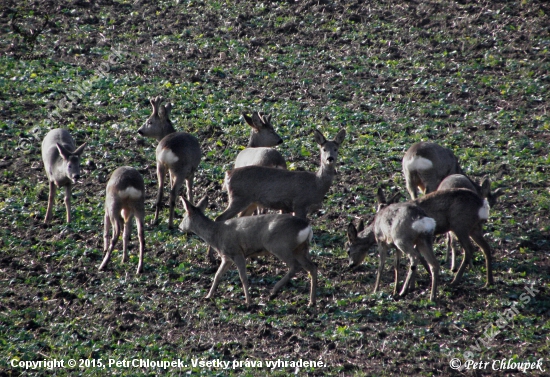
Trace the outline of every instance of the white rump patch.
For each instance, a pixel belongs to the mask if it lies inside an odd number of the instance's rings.
[[[129,219],[131,215],[131,212],[124,208],[121,211],[121,215],[123,218],[126,223]]]
[[[434,231],[436,226],[436,222],[433,218],[427,217],[425,217],[415,221],[412,225],[412,229],[418,232],[423,233],[430,233]]]
[[[405,162],[409,171],[423,170],[427,170],[433,168],[433,164],[432,161],[423,157],[416,156],[411,159]]]
[[[488,202],[487,199],[484,199],[483,204],[483,206],[479,209],[478,214],[479,218],[483,220],[484,220],[488,219],[489,215],[490,207]]]
[[[299,232],[298,235],[297,239],[299,244],[303,243],[306,239],[310,242],[313,236],[313,234],[311,226],[308,226]]]
[[[178,156],[175,155],[171,149],[165,148],[163,149],[162,149],[158,157],[158,160],[166,164],[172,164],[178,161],[179,160]]]
[[[142,192],[139,190],[131,186],[129,186],[124,190],[119,192],[118,196],[123,199],[129,198],[132,199],[138,199],[142,196]]]

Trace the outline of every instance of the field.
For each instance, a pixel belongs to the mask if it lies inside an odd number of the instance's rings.
[[[165,0],[156,2],[120,0],[87,1],[6,0],[0,12],[0,376],[39,375],[217,375],[221,376],[300,375],[382,376],[387,375],[509,375],[518,373],[518,363],[540,363],[529,375],[550,375],[550,154],[550,6],[545,1],[324,1],[273,1],[269,2]],[[247,308],[236,268],[226,274],[214,299],[204,300],[217,268],[206,260],[206,244],[195,236],[167,230],[168,208],[163,209],[160,226],[151,226],[157,189],[155,142],[136,133],[151,113],[150,98],[161,95],[174,104],[172,119],[176,128],[197,136],[204,154],[195,181],[195,198],[209,197],[208,215],[213,218],[225,210],[228,195],[221,190],[224,175],[247,142],[249,129],[240,114],[262,111],[273,116],[272,121],[285,143],[278,147],[292,170],[316,170],[320,154],[311,132],[316,128],[332,139],[341,127],[348,131],[338,159],[338,173],[320,211],[310,215],[314,232],[310,254],[319,268],[318,306],[307,308],[309,279],[303,270],[271,301],[268,292],[287,270],[284,264],[270,256],[247,262],[253,305]],[[415,141],[435,141],[453,150],[466,173],[479,182],[486,176],[505,193],[491,211],[484,233],[493,250],[495,285],[486,289],[483,253],[476,251],[473,270],[467,270],[459,287],[449,287],[453,275],[444,265],[437,304],[428,301],[430,276],[421,268],[418,288],[401,300],[393,297],[392,253],[382,278],[381,292],[372,294],[379,256],[373,248],[362,266],[350,272],[345,248],[347,223],[373,219],[377,188],[407,196],[401,165],[403,154]],[[144,177],[146,186],[146,245],[144,274],[135,276],[137,237],[132,235],[130,262],[121,264],[121,250],[116,251],[106,272],[97,271],[103,256],[103,225],[105,186],[111,172],[121,165],[135,166]],[[79,144],[88,143],[82,159],[82,176],[72,195],[73,223],[66,225],[62,193],[58,191],[52,224],[44,225],[49,187],[40,155],[40,143],[49,128],[68,128]],[[25,361],[64,361],[53,371],[45,364],[24,370]],[[180,360],[184,366],[133,365],[139,359],[156,363]],[[445,248],[443,237],[436,237],[434,251],[443,264]],[[469,359],[488,363],[462,369],[454,370]],[[299,361],[323,361],[323,366],[299,365]],[[176,224],[185,214],[178,201]],[[269,367],[268,360],[288,363]]]

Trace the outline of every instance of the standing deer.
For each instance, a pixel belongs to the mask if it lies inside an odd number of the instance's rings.
[[[288,212],[294,212],[296,216],[305,219],[308,213],[321,207],[324,197],[331,185],[336,172],[336,163],[339,148],[345,137],[345,130],[341,129],[333,141],[328,141],[318,130],[314,130],[314,137],[320,148],[321,165],[316,173],[303,171],[291,171],[260,166],[248,166],[239,168],[226,172],[224,185],[227,189],[229,196],[229,206],[215,221],[223,221],[232,218],[252,204],[256,204],[261,207]]]
[[[187,197],[190,202],[193,202],[193,179],[201,158],[201,151],[199,143],[195,137],[185,132],[176,132],[169,118],[170,113],[172,106],[170,103],[163,106],[161,104],[163,98],[159,96],[150,100],[153,109],[153,113],[145,123],[138,131],[140,135],[156,139],[159,143],[156,149],[157,173],[159,188],[156,203],[156,208],[153,223],[158,224],[158,216],[162,206],[164,180],[167,172],[169,172],[170,178],[169,221],[169,229],[173,228],[174,209],[177,195],[185,180],[187,188]]]
[[[237,168],[247,166],[262,166],[276,168],[287,169],[286,162],[281,153],[270,147],[284,143],[282,139],[276,132],[271,124],[271,116],[256,112],[254,112],[251,117],[244,113],[243,116],[247,124],[252,128],[249,141],[247,148],[241,151],[237,156],[234,167]],[[239,215],[246,216],[253,214],[257,207],[254,203]]]
[[[182,202],[187,212],[180,226],[180,230],[187,232],[193,232],[219,252],[221,259],[221,264],[218,269],[211,288],[206,298],[212,298],[217,287],[223,275],[233,263],[237,266],[247,304],[251,304],[248,288],[245,259],[252,256],[263,255],[270,253],[286,263],[290,268],[288,272],[274,287],[271,292],[271,298],[294,276],[300,266],[308,272],[311,278],[310,298],[309,306],[315,306],[316,300],[317,278],[317,266],[311,261],[309,253],[309,243],[312,237],[312,230],[307,220],[287,214],[273,214],[258,216],[239,217],[225,221],[213,221],[206,217],[203,212],[207,205],[207,197],[203,198],[196,208],[182,197]]]
[[[281,153],[271,147],[282,144],[283,140],[275,131],[270,121],[272,116],[254,112],[251,117],[244,113],[242,114],[246,122],[251,128],[251,132],[249,142],[246,148],[239,153],[235,162],[235,168],[253,165],[286,169],[286,162]]]
[[[139,243],[139,260],[136,274],[140,274],[143,270],[143,258],[145,245],[144,238],[144,225],[145,209],[144,205],[145,191],[145,187],[143,179],[140,173],[136,169],[126,166],[117,168],[112,174],[107,184],[106,192],[104,226],[104,251],[105,255],[99,270],[104,270],[110,260],[111,254],[119,238],[121,231],[123,227],[123,249],[122,262],[126,263],[128,245],[132,228],[132,221],[135,216],[136,219]],[[109,232],[112,225],[113,230],[111,240],[109,244]]]
[[[374,294],[378,290],[381,276],[389,247],[393,245],[396,250],[395,263],[394,268],[395,274],[394,296],[398,290],[400,253],[404,253],[409,257],[410,263],[408,274],[399,295],[403,296],[414,287],[417,264],[419,260],[425,262],[420,257],[420,253],[428,263],[426,267],[431,273],[432,279],[430,300],[435,301],[437,290],[437,285],[439,273],[439,265],[433,253],[432,244],[433,233],[436,226],[435,220],[427,216],[425,212],[418,206],[410,203],[396,203],[389,205],[380,205],[379,210],[371,224],[363,231],[361,222],[359,234],[353,223],[349,224],[347,233],[348,237],[348,252],[350,267],[354,267],[362,263],[369,249],[376,243],[379,251],[379,263],[378,272],[374,289]],[[379,203],[384,204],[386,199],[380,189],[378,193]]]
[[[411,202],[424,210],[428,216],[434,219],[436,223],[434,235],[443,234],[452,231],[465,251],[464,258],[451,284],[455,286],[459,283],[466,267],[473,255],[474,247],[470,239],[480,246],[485,256],[486,268],[486,277],[487,281],[486,286],[494,284],[492,272],[491,250],[489,245],[485,240],[483,236],[483,223],[488,219],[490,208],[487,199],[482,199],[475,193],[466,189],[451,189],[432,192]]]
[[[467,176],[459,174],[454,174],[445,178],[439,185],[437,189],[438,191],[447,189],[460,188],[468,189],[478,194],[479,197],[487,199],[488,203],[491,208],[496,204],[497,198],[505,193],[500,188],[491,193],[490,184],[490,180],[487,178],[483,180],[481,186]],[[447,263],[451,262],[450,267],[452,272],[456,272],[456,251],[454,246],[452,233],[450,231],[447,235],[447,252],[446,259]],[[470,261],[470,268],[474,267],[472,258]],[[450,261],[450,255],[452,251],[452,258]]]
[[[65,195],[64,199],[66,210],[66,219],[67,223],[71,223],[71,195],[72,185],[75,184],[80,177],[80,159],[86,145],[86,142],[76,149],[75,140],[66,129],[53,129],[47,134],[43,140],[41,148],[42,157],[49,183],[49,194],[47,210],[44,223],[49,223],[51,219],[57,187],[65,187]]]
[[[444,178],[452,174],[464,174],[459,165],[458,160],[451,150],[430,142],[419,142],[414,144],[408,149],[403,158],[402,164],[408,192],[413,200],[417,198],[417,188],[419,187],[422,192],[426,194],[436,191],[437,187]]]

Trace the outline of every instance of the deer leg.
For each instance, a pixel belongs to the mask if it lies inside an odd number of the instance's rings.
[[[249,293],[249,284],[246,272],[246,262],[244,256],[241,254],[237,254],[234,258],[234,263],[236,264],[242,284],[245,297],[247,305],[251,305],[251,301]]]
[[[418,196],[417,187],[416,182],[413,182],[413,180],[407,178],[408,174],[405,174],[406,180],[406,188],[410,195],[412,200],[415,200]]]
[[[240,217],[249,216],[253,215],[257,208],[259,211],[259,207],[254,203],[250,205],[243,211],[238,215]]]
[[[44,223],[48,223],[51,221],[54,203],[55,201],[55,196],[57,188],[54,182],[53,181],[49,181],[49,193],[48,204],[45,218]]]
[[[387,245],[381,243],[378,245],[379,257],[379,264],[378,271],[375,284],[374,291],[373,293],[377,293],[380,283],[380,281],[387,254],[387,249],[388,249]]]
[[[457,286],[461,279],[464,272],[469,261],[473,254],[474,247],[470,239],[469,235],[455,232],[460,244],[464,250],[464,257],[462,262],[452,282],[451,281],[451,286]]]
[[[216,221],[224,221],[234,217],[240,212],[251,204],[250,201],[245,198],[230,198],[230,203],[226,210],[214,220]]]
[[[397,294],[399,282],[399,268],[401,255],[401,251],[397,248],[395,250],[394,271],[394,285],[393,296],[396,296]]]
[[[140,214],[136,215],[137,230],[138,234],[139,244],[139,260],[137,270],[137,272],[135,273],[139,274],[143,272],[143,261],[145,245],[144,226],[144,211]]]
[[[308,306],[313,307],[316,305],[316,294],[318,282],[318,269],[316,265],[311,261],[309,253],[309,245],[306,243],[304,243],[298,247],[299,249],[295,254],[296,259],[307,272],[310,276],[311,281],[310,290],[310,300]]]
[[[270,299],[274,298],[279,290],[280,290],[280,288],[287,284],[290,279],[296,274],[297,268],[297,262],[296,260],[292,260],[287,262],[287,265],[289,265],[289,270],[281,280],[277,282],[273,289],[271,290],[270,295]]]
[[[112,253],[120,235],[120,226],[122,222],[122,218],[114,218],[116,219],[112,219],[111,223],[113,232],[109,248],[99,268],[99,272],[100,271],[104,270],[106,266],[110,259]]]
[[[187,177],[185,178],[186,186],[187,191],[186,192],[188,201],[193,204],[193,185],[194,173],[192,172],[193,173],[189,173]]]
[[[423,238],[417,242],[417,247],[420,253],[428,263],[432,279],[431,280],[431,286],[430,301],[435,301],[437,294],[437,289],[439,277],[439,264],[433,252],[433,248],[432,244],[431,235],[425,235],[426,238]]]
[[[396,248],[397,248],[402,252],[409,257],[409,268],[407,276],[404,282],[403,286],[399,295],[401,297],[405,296],[411,289],[411,281],[414,285],[416,271],[419,257],[419,253],[413,246],[401,241],[395,241],[394,243]]]
[[[226,257],[222,255],[222,260],[220,265],[215,275],[213,283],[209,292],[205,298],[208,299],[212,298],[217,287],[224,273],[228,270],[232,263],[233,262]]]
[[[111,226],[110,218],[107,211],[106,212],[104,218],[104,252],[105,254],[108,250],[109,244],[109,233]]]
[[[483,252],[485,257],[486,277],[486,287],[490,286],[494,284],[492,269],[492,256],[491,249],[489,245],[486,241],[483,236],[483,231],[481,223],[470,235],[476,244],[481,248]]]
[[[177,195],[183,184],[183,177],[180,175],[175,175],[170,172],[171,184],[170,196],[169,201],[169,223],[168,228],[173,230],[173,221]],[[189,194],[189,185],[188,187],[188,196]]]
[[[153,225],[157,225],[158,221],[159,213],[162,207],[163,195],[163,191],[164,181],[166,174],[166,170],[164,166],[164,164],[159,161],[157,161],[157,176],[159,188],[156,201],[156,206],[154,218],[153,223]]]
[[[72,186],[73,185],[69,184],[65,187],[65,192],[64,201],[66,209],[66,217],[67,223],[71,223],[71,194]]]
[[[124,219],[123,242],[123,250],[122,263],[126,263],[128,259],[128,246],[132,229],[132,226],[133,216],[129,216],[128,219]]]

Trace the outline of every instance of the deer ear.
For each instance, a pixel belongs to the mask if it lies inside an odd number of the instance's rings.
[[[197,205],[197,207],[203,214],[208,204],[208,197],[206,196],[204,196],[199,202]]]
[[[168,119],[170,115],[171,110],[173,106],[172,103],[167,103],[164,107],[163,117],[166,119]]]
[[[254,124],[253,119],[245,113],[242,113],[243,118],[244,118],[246,123],[251,127],[255,129],[257,127]]]
[[[344,140],[346,135],[346,131],[345,129],[341,129],[336,136],[334,140],[334,142],[340,145]]]
[[[354,225],[353,222],[350,222],[347,229],[347,236],[348,240],[350,243],[354,243],[357,239],[357,230]]]
[[[271,119],[271,115],[267,115],[264,117],[265,125],[268,126],[272,128],[270,121]]]
[[[56,143],[57,148],[61,156],[64,160],[68,160],[71,154],[64,146],[58,143]]]
[[[398,192],[386,202],[388,203],[386,204],[391,204],[396,203],[398,202],[402,195],[400,192]]]
[[[86,146],[86,143],[83,143],[82,145],[75,150],[72,154],[75,155],[81,156]]]
[[[191,204],[182,196],[180,196],[180,198],[182,202],[184,208],[188,214],[191,210]]]
[[[314,134],[314,138],[317,144],[319,145],[323,145],[325,144],[327,140],[319,130],[315,129],[313,132]]]
[[[363,219],[361,219],[357,228],[358,233],[359,232],[362,232],[364,229],[364,223]]]
[[[481,195],[483,198],[487,198],[490,194],[491,190],[490,189],[490,180],[487,178],[485,178],[482,183],[481,186]]]
[[[377,191],[377,200],[379,204],[386,204],[386,199],[384,194],[382,188],[379,187]]]
[[[498,197],[503,195],[505,194],[505,190],[501,189],[503,188],[499,188],[495,190],[492,195],[493,195],[494,198],[498,198]]]

